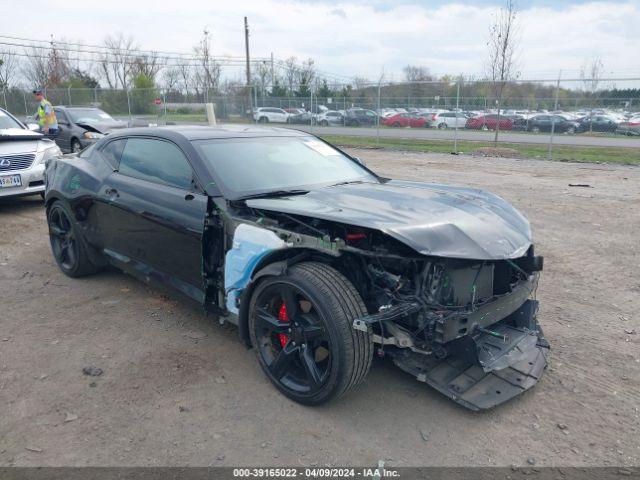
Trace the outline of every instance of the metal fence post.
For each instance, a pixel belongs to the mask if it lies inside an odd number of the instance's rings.
[[[343,126],[346,127],[346,116],[347,112],[346,103],[346,96],[343,95],[344,112],[343,119]]]
[[[162,94],[163,104],[164,117],[165,125],[167,122],[167,110],[166,97],[166,93],[164,90]]]
[[[313,131],[313,92],[310,92],[310,103],[309,107],[310,111],[310,129],[312,133]]]
[[[96,105],[97,107],[98,102],[97,91],[97,87],[98,86],[94,87],[94,102]]]
[[[71,87],[69,86],[67,90],[68,90],[68,99],[70,107],[72,105],[71,92]]]
[[[377,96],[377,102],[376,129],[376,144],[378,147],[379,143],[380,111],[381,99],[381,82],[378,83]]]
[[[555,126],[555,113],[552,115],[551,130],[549,138],[548,153],[548,160],[552,160],[552,149],[553,141]],[[558,109],[558,105],[559,91],[560,86],[561,70],[559,73],[555,93],[554,112]]]
[[[23,93],[23,98],[25,110],[25,116],[27,116],[28,118],[29,115],[26,98],[26,94],[24,90]]]
[[[130,125],[131,127],[132,121],[132,116],[130,98],[129,91],[128,87],[125,89],[127,100],[128,109]]]
[[[3,88],[3,95],[4,99],[5,109],[8,110],[8,107],[6,94],[6,90],[7,89]]]
[[[460,91],[460,86],[461,78],[459,78],[457,84],[456,102],[455,119],[454,142],[454,154],[458,155],[458,118]]]

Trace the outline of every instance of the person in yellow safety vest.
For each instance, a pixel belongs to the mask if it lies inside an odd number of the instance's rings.
[[[42,89],[35,89],[33,93],[38,104],[36,115],[39,125],[41,131],[46,135],[53,137],[57,135],[59,127],[52,104],[45,98]]]

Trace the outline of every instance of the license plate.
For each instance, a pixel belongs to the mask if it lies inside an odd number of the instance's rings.
[[[21,177],[19,174],[15,174],[17,175],[12,175],[0,176],[0,188],[17,187],[22,186]]]

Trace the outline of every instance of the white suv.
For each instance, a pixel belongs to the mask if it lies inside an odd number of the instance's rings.
[[[62,154],[58,146],[51,140],[46,138],[41,134],[30,130],[7,111],[0,109],[0,198],[36,194],[43,194],[45,187],[43,175],[46,160]]]
[[[466,124],[467,120],[467,116],[460,112],[445,112],[441,113],[437,113],[430,122],[430,126],[440,128],[438,129],[453,128],[464,128]]]
[[[254,112],[254,120],[260,123],[267,123],[271,122],[276,123],[288,123],[289,114],[284,110],[280,108],[270,107],[263,107],[257,108]]]

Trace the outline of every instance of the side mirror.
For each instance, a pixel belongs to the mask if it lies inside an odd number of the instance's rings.
[[[363,166],[366,166],[366,162],[359,157],[352,157],[354,160]]]
[[[39,131],[40,128],[38,124],[31,123],[27,123],[26,125],[29,130],[32,131]]]

